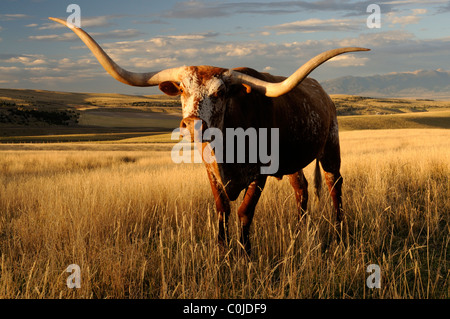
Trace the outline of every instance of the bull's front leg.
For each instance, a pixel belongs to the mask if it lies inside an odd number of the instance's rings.
[[[230,202],[228,198],[225,193],[216,187],[212,187],[212,189],[215,201],[216,208],[218,215],[218,241],[219,245],[223,248],[228,246],[228,221],[230,213]]]
[[[238,213],[241,228],[241,232],[240,241],[244,248],[249,257],[251,253],[251,245],[249,237],[250,232],[250,228],[254,214],[255,209],[260,197],[266,182],[268,176],[260,176],[259,178],[250,184],[245,193],[243,201],[239,208]]]
[[[207,167],[207,172],[215,202],[216,209],[218,214],[219,227],[218,236],[218,242],[222,250],[228,246],[228,220],[230,213],[230,201],[225,191],[224,187],[222,183],[218,177],[218,173],[216,165],[212,164],[205,163],[206,169]]]
[[[230,214],[230,201],[220,178],[219,168],[215,156],[210,144],[206,142],[197,143],[197,148],[202,150],[201,154],[203,162],[206,168],[215,202],[216,209],[218,214],[219,227],[218,236],[218,242],[221,249],[225,250],[228,245],[228,218]]]

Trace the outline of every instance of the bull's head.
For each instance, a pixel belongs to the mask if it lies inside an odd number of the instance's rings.
[[[231,86],[240,86],[248,93],[254,90],[271,97],[277,97],[289,92],[298,85],[317,67],[328,60],[336,56],[347,52],[368,51],[369,49],[354,47],[348,47],[330,50],[322,53],[313,58],[302,66],[294,73],[284,81],[277,83],[270,83],[236,71],[206,66],[173,68],[155,72],[143,73],[136,73],[125,70],[116,64],[90,36],[83,30],[67,23],[63,20],[55,18],[49,18],[68,27],[80,37],[109,74],[119,81],[132,86],[158,86],[165,93],[169,95],[181,95],[183,118],[179,126],[189,129],[193,138],[194,120],[201,120],[203,130],[209,127],[221,127],[226,103],[227,93]]]
[[[229,87],[228,82],[223,76],[225,69],[207,66],[194,66],[192,67],[184,67],[179,76],[179,81],[165,81],[159,84],[160,90],[169,95],[180,95],[182,104],[182,112],[183,118],[180,124],[180,129],[188,129],[192,140],[194,137],[194,129],[200,129],[203,131],[209,127],[215,127],[222,128],[225,108]],[[194,128],[195,123],[201,123],[201,127]]]

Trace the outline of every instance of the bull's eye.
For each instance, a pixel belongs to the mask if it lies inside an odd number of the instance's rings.
[[[222,98],[224,96],[225,92],[226,91],[222,88],[218,90],[211,95],[215,98]]]

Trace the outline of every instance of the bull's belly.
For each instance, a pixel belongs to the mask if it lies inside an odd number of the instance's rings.
[[[315,159],[318,157],[323,148],[320,144],[306,143],[301,144],[303,145],[292,146],[290,147],[288,146],[280,149],[279,169],[277,173],[272,176],[281,177],[285,175],[289,175],[299,171],[311,163]]]
[[[231,162],[224,162],[219,165],[220,177],[230,200],[236,199],[241,191],[247,187],[261,175],[273,176],[278,178],[298,172],[317,158],[323,150],[328,136],[328,128],[324,125],[313,131],[309,130],[309,126],[305,124],[304,126],[297,129],[284,130],[281,132],[277,141],[277,147],[268,146],[263,152],[258,148],[258,159],[257,163],[251,163],[247,161],[243,163]],[[266,155],[266,161],[269,157],[270,162],[262,161],[265,157],[261,155]],[[248,143],[245,148],[248,154],[249,148]],[[271,167],[270,172],[267,172],[267,167]],[[272,165],[277,166],[274,172]],[[225,155],[228,149],[225,149]],[[273,161],[278,163],[274,165]],[[265,172],[262,168],[266,168]],[[260,141],[258,140],[258,146]],[[224,156],[224,159],[228,157]]]
[[[309,144],[304,144],[288,148],[281,145],[280,146],[278,161],[278,168],[274,173],[265,174],[262,172],[262,168],[266,168],[274,163],[224,163],[220,165],[220,177],[230,200],[234,200],[239,196],[240,192],[246,188],[261,175],[273,176],[281,179],[285,175],[289,175],[297,172],[305,167],[317,158],[322,148],[318,145],[316,146]]]
[[[260,165],[256,164],[246,163],[235,163],[229,164],[225,163],[220,166],[220,171],[221,179],[227,193],[229,199],[233,201],[238,197],[241,191],[250,185],[250,183],[257,179],[260,174]]]

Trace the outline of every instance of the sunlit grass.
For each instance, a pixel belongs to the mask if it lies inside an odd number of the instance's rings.
[[[449,298],[449,285],[450,133],[446,130],[380,130],[341,132],[342,174],[344,178],[345,237],[341,238],[335,231],[331,203],[324,190],[320,201],[314,198],[311,186],[308,219],[298,228],[293,192],[287,180],[269,179],[256,210],[252,232],[253,254],[250,260],[242,257],[237,239],[237,203],[233,204],[230,225],[231,244],[227,255],[221,255],[216,243],[217,221],[214,204],[205,170],[202,164],[173,164],[170,155],[170,145],[117,143],[9,145],[0,152],[0,297],[5,298]],[[66,287],[67,266],[75,263],[81,267],[81,289],[70,289]],[[381,269],[381,289],[369,289],[366,285],[368,264],[378,264]],[[305,173],[312,186],[313,167],[306,167]]]

